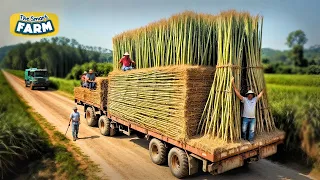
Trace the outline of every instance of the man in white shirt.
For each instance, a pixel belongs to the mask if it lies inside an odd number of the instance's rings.
[[[242,127],[242,139],[249,140],[252,144],[253,143],[255,132],[255,128],[256,122],[255,113],[256,109],[255,109],[257,101],[261,98],[264,92],[264,90],[261,91],[257,97],[254,97],[255,93],[251,90],[249,90],[246,94],[247,97],[243,97],[237,89],[234,84],[234,79],[232,79],[232,84],[235,92],[237,96],[241,101],[244,104],[243,109],[242,118],[243,116]],[[247,130],[249,124],[249,135],[248,139],[247,138]]]
[[[77,141],[75,140],[78,139],[78,134],[80,122],[80,114],[81,113],[77,112],[77,108],[76,105],[73,109],[73,111],[70,115],[70,121],[72,121],[72,129],[73,141]],[[70,122],[69,123],[70,125]]]

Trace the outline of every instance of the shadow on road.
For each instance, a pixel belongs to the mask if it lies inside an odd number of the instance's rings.
[[[134,138],[130,139],[130,141],[142,147],[147,150],[149,150],[149,141],[146,139],[141,139],[137,137],[138,138]]]
[[[81,137],[78,139],[93,139],[100,138],[100,136],[91,136],[87,137]]]

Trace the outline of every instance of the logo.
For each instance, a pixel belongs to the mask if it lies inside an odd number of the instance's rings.
[[[48,36],[53,36],[57,34],[59,30],[59,25],[58,16],[52,13],[38,12],[27,12],[23,13],[18,13],[11,15],[10,20],[10,31],[13,35],[18,36],[38,37],[41,36],[41,37]]]

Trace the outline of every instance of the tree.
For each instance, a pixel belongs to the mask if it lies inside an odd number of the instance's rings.
[[[292,32],[288,35],[286,44],[291,48],[297,45],[301,46],[303,47],[305,43],[309,40],[306,37],[305,33],[301,30],[297,30]]]
[[[297,30],[292,32],[288,35],[286,44],[292,49],[290,52],[290,58],[293,62],[295,66],[304,67],[308,66],[308,62],[305,58],[304,60],[303,52],[304,53],[303,47],[307,40],[305,33],[301,30]]]
[[[290,57],[292,61],[293,61],[295,66],[304,67],[308,66],[308,62],[305,58],[304,60],[303,52],[304,54],[303,47],[299,45],[297,45],[293,47],[290,53]]]

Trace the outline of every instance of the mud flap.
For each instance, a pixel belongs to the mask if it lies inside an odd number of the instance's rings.
[[[189,175],[192,175],[198,172],[199,165],[199,161],[195,158],[191,156],[188,156],[189,171]]]

